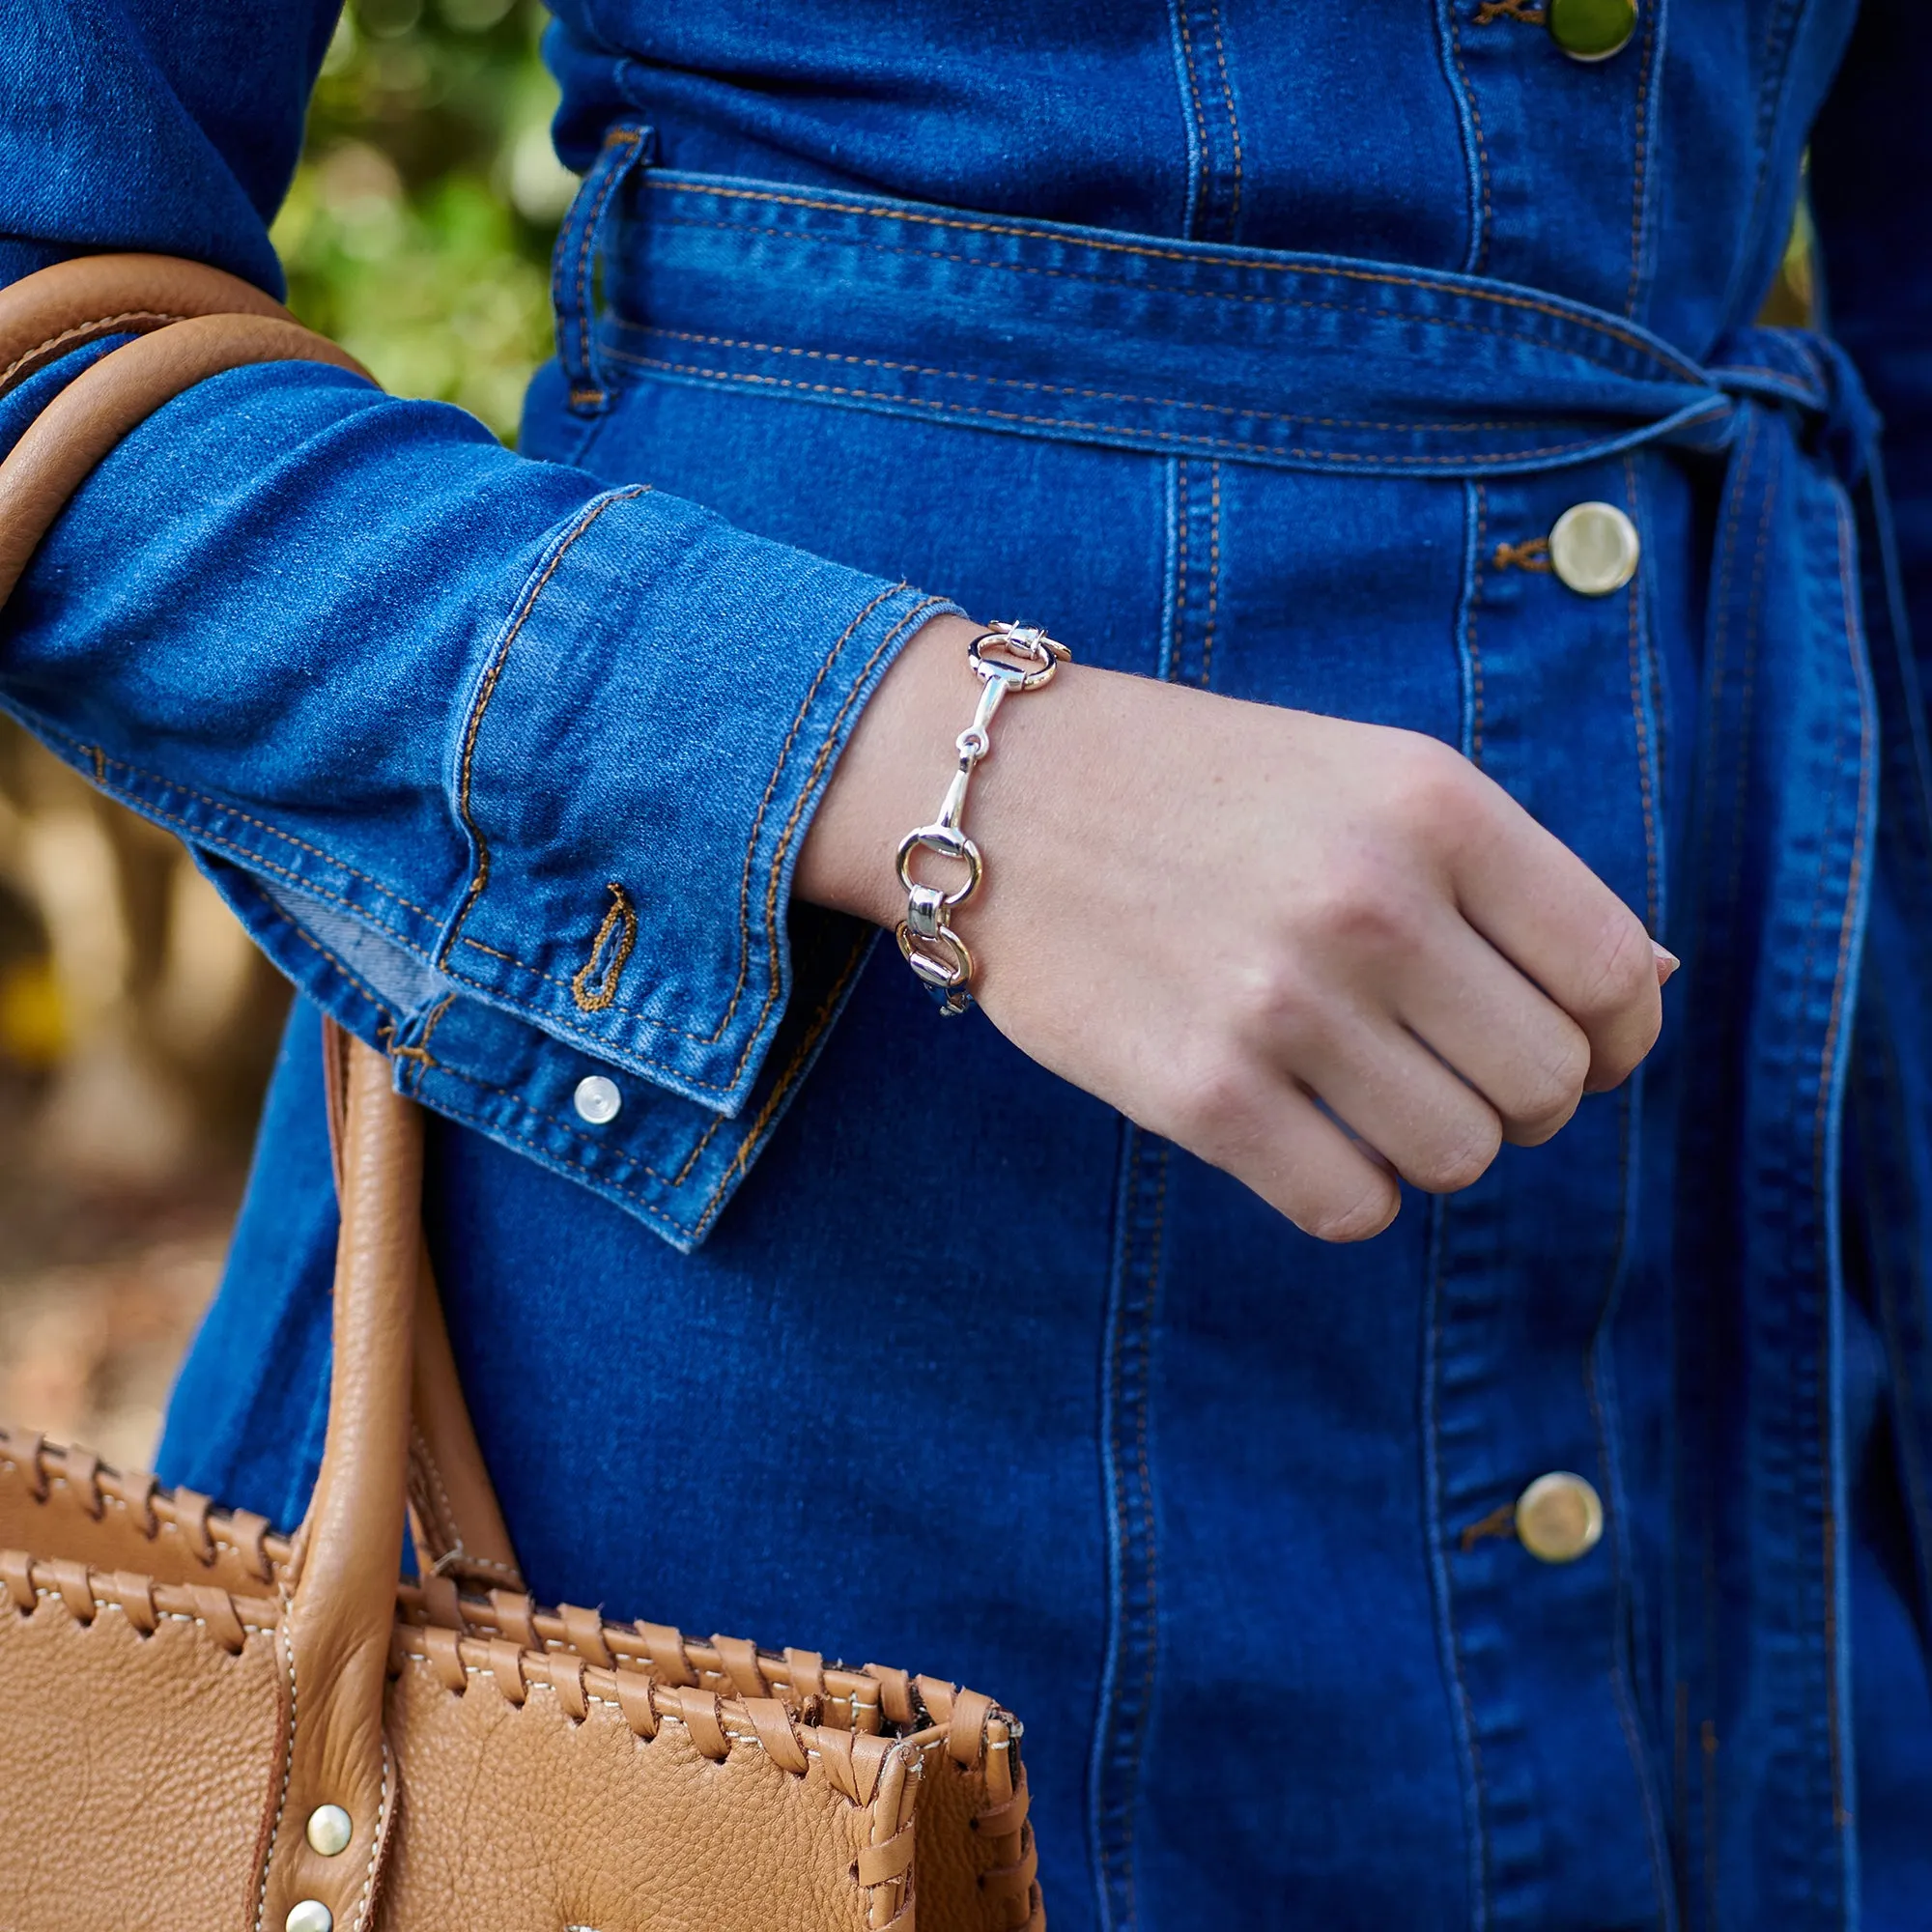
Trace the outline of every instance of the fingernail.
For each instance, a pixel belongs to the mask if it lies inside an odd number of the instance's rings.
[[[1653,939],[1653,950],[1656,961],[1659,986],[1662,986],[1679,968],[1682,962],[1677,956]]]

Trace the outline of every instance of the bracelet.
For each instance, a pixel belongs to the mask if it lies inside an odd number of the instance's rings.
[[[998,621],[968,645],[969,664],[983,685],[972,724],[955,740],[959,762],[935,821],[909,832],[897,847],[897,875],[907,894],[906,915],[895,930],[899,950],[916,976],[933,993],[946,1016],[964,1013],[972,1004],[973,956],[950,923],[952,911],[971,897],[981,882],[985,866],[980,848],[959,827],[972,772],[991,752],[990,727],[1003,700],[1011,692],[1033,692],[1047,684],[1071,652],[1038,628]],[[951,891],[916,882],[910,872],[915,854],[923,849],[964,863],[968,870],[964,882]]]

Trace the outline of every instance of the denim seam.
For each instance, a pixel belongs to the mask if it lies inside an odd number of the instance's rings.
[[[1837,1749],[1838,1718],[1835,1670],[1832,1659],[1836,1638],[1835,1593],[1837,1524],[1831,1492],[1833,1464],[1830,1435],[1830,1310],[1822,1296],[1817,1317],[1819,1343],[1812,1369],[1817,1381],[1820,1533],[1822,1646],[1827,1660],[1825,1693],[1830,1776],[1829,1796],[1834,1833],[1842,1833],[1847,1823],[1842,1806],[1842,1772]],[[1819,1252],[1815,1259],[1828,1296],[1830,1276],[1829,1220],[1823,1213],[1831,1073],[1861,852],[1861,840],[1855,840],[1839,940],[1830,1016],[1818,1065],[1819,1101],[1813,1115],[1813,1199],[1820,1205]],[[1826,922],[1832,846],[1828,839],[1821,844],[1800,962],[1792,980],[1800,1001],[1810,986]],[[1846,723],[1840,710],[1826,762],[1833,771],[1842,770]],[[1861,772],[1859,821],[1863,818],[1865,777]],[[1804,1711],[1799,1711],[1794,1729],[1806,1728]]]
[[[460,762],[457,803],[458,814],[477,849],[477,864],[451,928],[450,939],[454,941],[488,883],[492,861],[488,841],[470,814],[470,794],[474,756],[482,724],[516,639],[575,542],[616,502],[634,499],[650,490],[646,484],[605,494],[591,500],[557,543],[540,573],[522,595],[521,605],[490,657],[467,722]]]
[[[447,1061],[438,1059],[423,1045],[396,1050],[393,1058],[413,1060],[425,1070],[447,1074],[474,1088],[514,1102],[524,1113],[566,1134],[576,1144],[600,1151],[610,1161],[642,1174],[663,1184],[674,1184],[641,1157],[591,1139],[560,1118],[532,1103],[527,1094],[480,1078]]]
[[[1193,41],[1187,18],[1189,0],[1175,0],[1173,11],[1181,44],[1181,69],[1200,158],[1186,217],[1186,231],[1191,238],[1195,233],[1205,210],[1210,170],[1210,161],[1207,127],[1193,53]]]
[[[1819,1070],[1819,1098],[1814,1117],[1814,1183],[1820,1202],[1821,1270],[1829,1283],[1831,1220],[1821,1209],[1829,1182],[1833,1099],[1836,1088],[1846,990],[1863,900],[1866,829],[1871,806],[1873,724],[1868,691],[1858,676],[1859,634],[1854,541],[1849,514],[1841,497],[1833,497],[1838,542],[1839,585],[1846,640],[1860,698],[1859,788],[1828,1023]],[[1842,1720],[1836,1662],[1838,1641],[1836,1576],[1839,1530],[1832,1489],[1832,1440],[1830,1363],[1831,1327],[1829,1318],[1821,1326],[1821,1347],[1828,1352],[1820,1373],[1820,1414],[1825,1538],[1824,1638],[1828,1664],[1828,1693],[1833,1826],[1842,1840],[1851,1823],[1844,1802],[1844,1770],[1841,1754]],[[1842,1895],[1846,1872],[1841,1859],[1838,1879]]]
[[[1471,483],[1474,498],[1474,546],[1470,554],[1464,618],[1464,642],[1469,681],[1469,755],[1472,763],[1481,769],[1485,720],[1483,668],[1478,639],[1479,613],[1482,594],[1483,552],[1487,529],[1487,488],[1480,479]]]
[[[1557,418],[1496,419],[1468,422],[1400,422],[1314,416],[1174,397],[1150,396],[1009,378],[722,335],[673,329],[612,317],[613,325],[626,332],[686,342],[697,346],[713,346],[992,385],[1029,393],[1074,396],[1087,400],[1180,409],[1324,428],[1405,433],[1444,432],[1472,433],[1563,426]],[[618,359],[636,362],[650,360],[614,348],[607,352]]]
[[[1726,490],[1717,554],[1710,639],[1706,655],[1703,742],[1718,743],[1730,669],[1732,582],[1739,556],[1740,527],[1759,435],[1756,413],[1747,412]],[[1709,1710],[1717,1641],[1716,1521],[1718,1516],[1713,1461],[1705,1444],[1699,1459],[1699,1701]],[[1696,1860],[1706,1909],[1706,1932],[1718,1932],[1717,1733],[1710,1715],[1699,1719],[1699,1798],[1702,1828],[1698,1834]],[[1747,732],[1754,690],[1756,588],[1762,566],[1762,548],[1753,561],[1752,635],[1747,639],[1734,799],[1742,795],[1749,762]],[[1700,808],[1693,876],[1708,880],[1716,806],[1707,800]],[[1702,1364],[1718,1358],[1715,1299],[1707,1295],[1704,1306]],[[1740,861],[1734,854],[1723,900],[1717,909],[1727,932],[1734,922],[1732,910]],[[1713,909],[1706,895],[1699,900],[1693,943],[1699,954],[1705,952]],[[1707,788],[1715,788],[1715,771],[1705,781]]]
[[[753,1121],[695,1222],[687,1223],[663,1210],[646,1194],[482,1115],[456,1108],[442,1096],[423,1103],[491,1133],[502,1133],[548,1160],[556,1160],[632,1201],[685,1238],[697,1240],[715,1217],[733,1179],[761,1147],[778,1105],[793,1086],[869,945],[869,935],[858,943],[758,1115]],[[493,1086],[444,1062],[436,1062],[436,1068],[472,1087],[509,1098],[526,1113],[557,1125],[577,1145],[595,1149],[633,1170],[640,1170],[664,1185],[678,1186],[693,1165],[691,1158],[669,1181],[639,1158],[596,1143],[536,1108],[515,1091]],[[703,1138],[707,1143],[719,1123],[715,1121]]]
[[[1749,775],[1748,731],[1755,702],[1761,626],[1761,614],[1775,502],[1775,478],[1766,478],[1751,566],[1750,592],[1746,615],[1742,687],[1739,703],[1739,732],[1746,750],[1736,767],[1732,804],[1733,844],[1726,885],[1726,905],[1735,907],[1741,892],[1745,835],[1747,818],[1744,802]],[[1775,470],[1777,452],[1776,443],[1770,447],[1768,463]],[[1755,436],[1755,422],[1747,434]]]
[[[1648,155],[1651,117],[1649,94],[1652,65],[1657,47],[1657,20],[1660,5],[1644,7],[1644,29],[1637,69],[1634,152],[1630,274],[1626,294],[1626,315],[1634,322],[1641,290],[1648,181]]]
[[[759,189],[716,186],[649,176],[643,185],[653,191],[699,194],[722,200],[757,201],[807,210],[1043,242],[1066,248],[1275,274],[1291,274],[1409,289],[1539,314],[1604,336],[1693,381],[1701,377],[1694,365],[1636,334],[1593,315],[1500,289],[1448,280],[1434,282],[1389,270],[1347,267],[1340,264],[1243,259],[1091,237],[1060,235],[1013,224],[967,220],[904,209],[859,207]],[[831,236],[819,230],[753,228],[739,222],[681,221],[672,216],[673,225],[714,227],[801,240],[844,241],[888,252],[905,253],[1150,292],[1218,298],[1232,293],[1116,282],[1087,272],[896,247],[857,237]],[[1455,321],[1417,315],[1393,316],[1388,310],[1238,294],[1234,298],[1274,305],[1313,307],[1404,321]]]
[[[907,585],[902,582],[871,598],[834,640],[801,700],[755,812],[747,841],[741,875],[738,923],[739,967],[724,1016],[707,1036],[654,1019],[641,1009],[612,1001],[609,1010],[636,1018],[702,1045],[714,1045],[723,1037],[735,1013],[749,975],[752,946],[750,910],[753,870],[763,822],[804,723],[833,665],[852,636],[877,608]],[[574,980],[562,980],[505,952],[465,935],[464,945],[513,966],[574,995]]]
[[[1820,1414],[1812,1444],[1819,1453],[1820,1564],[1823,1583],[1819,1638],[1827,1656],[1825,1695],[1830,1767],[1829,1798],[1834,1829],[1842,1831],[1841,1776],[1836,1750],[1835,1675],[1829,1662],[1835,1620],[1833,1583],[1836,1559],[1836,1522],[1831,1495],[1832,1466],[1829,1434],[1829,1376],[1830,1314],[1822,1294],[1817,1313],[1819,1338],[1811,1368],[1819,1386],[1817,1405]],[[1810,906],[1798,966],[1793,976],[1794,1007],[1806,1001],[1827,916],[1829,874],[1833,854],[1830,839],[1821,839]],[[1832,1053],[1830,1029],[1819,1065],[1820,1104],[1814,1115],[1813,1199],[1822,1206],[1824,1095],[1829,1090],[1827,1067]],[[1832,745],[1825,762],[1834,773],[1843,767],[1844,723],[1842,712],[1834,723]],[[1796,1734],[1813,1729],[1808,1709],[1785,1713]],[[1825,1293],[1829,1294],[1829,1258],[1821,1252],[1816,1258]],[[1797,1475],[1792,1478],[1793,1504],[1799,1503]],[[1786,1257],[1787,1266],[1798,1272],[1796,1255]],[[1827,1237],[1822,1212],[1819,1242]],[[1794,1617],[1802,1617],[1802,1607],[1794,1606]],[[1833,1026],[1837,992],[1833,989]],[[1755,585],[1752,627],[1755,631]]]
[[[1317,450],[1154,428],[1087,422],[1073,417],[1044,416],[836,384],[806,383],[772,375],[713,369],[611,351],[615,357],[639,367],[713,382],[780,388],[949,412],[966,417],[1205,447],[1237,453],[1398,469],[1432,465],[1499,464],[1533,459],[1548,460],[1602,446],[1602,435],[1571,442],[1513,451],[1453,452],[1437,454],[1390,454]]]
[[[1615,1446],[1618,1418],[1612,1372],[1599,1368],[1619,1305],[1629,1238],[1634,1115],[1630,1080],[1619,1091],[1617,1230],[1603,1301],[1583,1355],[1582,1378],[1606,1491],[1611,1498],[1610,1548],[1612,1623],[1608,1641],[1610,1692],[1636,1788],[1662,1928],[1674,1928],[1671,1874],[1662,1815],[1657,1804],[1650,1766],[1635,1710],[1626,1653],[1634,1592],[1625,1529],[1625,1493]]]
[[[270,912],[298,939],[325,959],[364,1001],[374,1009],[380,1019],[380,1032],[393,1034],[394,1020],[385,1004],[375,991],[371,988],[331,951],[313,936],[280,906],[270,899],[264,901]]]
[[[1221,467],[1217,461],[1209,464],[1209,521],[1208,598],[1204,631],[1200,682],[1203,689],[1211,689],[1211,672],[1218,607],[1221,561]]]
[[[120,769],[134,778],[143,778],[265,832],[283,842],[309,853],[345,873],[359,880],[397,904],[434,925],[439,917],[325,849],[284,832],[230,803],[193,789],[176,780],[106,753],[104,750],[36,717],[33,731],[60,740],[85,755],[94,767],[98,785],[107,789],[106,768]],[[141,801],[141,807],[194,830],[192,821],[149,806],[144,794],[130,784],[112,788],[131,800]],[[196,838],[226,844],[227,848],[244,856],[259,857],[251,847],[196,831]],[[275,867],[264,858],[261,863],[310,888],[305,875]]]
[[[1460,0],[1447,0],[1448,35],[1457,86],[1468,112],[1477,189],[1477,231],[1466,267],[1472,274],[1481,272],[1488,259],[1493,221],[1491,166],[1479,108],[1463,56],[1461,32]],[[1487,24],[1492,16],[1486,12],[1475,24]]]
[[[1228,117],[1232,151],[1232,180],[1231,204],[1228,224],[1229,240],[1236,241],[1238,228],[1243,183],[1243,147],[1236,105],[1225,47],[1224,20],[1219,0],[1213,0],[1212,19],[1217,66]]]
[[[864,665],[834,716],[780,836],[771,869],[765,908],[768,945],[776,952],[778,885],[794,832],[830,758],[831,750],[860,690],[881,658],[906,628],[948,600],[929,596],[913,605],[890,629]],[[714,1033],[705,1037],[650,1018],[635,1009],[613,1004],[611,1010],[644,1019],[647,1024],[704,1045],[716,1044],[735,1012],[749,967],[750,931],[743,905],[765,806],[762,801],[748,847],[741,905],[741,966],[739,981],[725,1014]],[[902,582],[881,592],[859,613],[835,644],[812,686],[785,744],[767,794],[767,802],[782,771],[796,730],[838,651],[864,619],[882,603],[907,586]],[[754,1048],[760,1031],[778,996],[779,979],[774,971],[756,1022],[753,1025],[729,1081],[708,1082],[670,1067],[694,1086],[716,1093],[734,1085]],[[570,984],[509,954],[466,936],[462,943],[567,991]],[[446,964],[449,976],[487,992],[495,989]],[[670,1064],[640,1052],[637,1056],[654,1066],[668,1067]],[[559,1033],[575,1032],[556,1021]]]
[[[607,205],[623,173],[622,163],[610,167],[582,225],[577,264],[577,306],[573,321],[580,339],[580,354],[583,369],[593,387],[582,389],[572,387],[569,399],[572,404],[606,402],[608,393],[596,384],[594,327],[590,311],[590,280],[595,243]],[[608,132],[604,145],[606,152],[620,146],[636,147],[641,138],[637,129],[618,128]]]
[[[97,787],[146,818],[176,828],[186,843],[213,848],[284,879],[302,893],[339,906],[412,956],[429,964],[430,953],[377,916],[377,910],[326,889],[303,873],[272,861],[249,845],[226,838],[179,813],[169,811],[133,786],[109,782],[103,775],[106,765],[133,771],[122,761],[108,757],[101,750],[48,727],[48,733],[88,755],[95,767]],[[171,784],[171,781],[156,778],[158,783]]]
[[[635,1203],[640,1210],[685,1239],[694,1238],[690,1228],[656,1206],[648,1196],[617,1181],[580,1161],[546,1147],[529,1135],[520,1133],[484,1114],[460,1107],[444,1094],[421,1102],[440,1115],[470,1125],[491,1136],[504,1136],[545,1161],[555,1161],[584,1176],[589,1182],[618,1194]],[[454,1072],[453,1068],[444,1067],[440,1070]]]
[[[793,1058],[733,1152],[691,1233],[694,1239],[700,1238],[724,1205],[724,1201],[736,1177],[746,1170],[768,1137],[779,1109],[827,1028],[871,946],[871,933],[862,934],[808,1028]]]
[[[1093,1768],[1093,1803],[1101,1923],[1114,1932],[1139,1923],[1133,1889],[1134,1836],[1131,1814],[1138,1789],[1157,1656],[1157,1551],[1148,1437],[1153,1311],[1163,1255],[1172,1150],[1169,1144],[1126,1122],[1122,1180],[1120,1236],[1110,1281],[1107,1324],[1112,1331],[1102,1390],[1110,1559],[1109,1630]],[[1118,1665],[1130,1659],[1137,1635],[1147,1654],[1130,1735],[1122,1739]],[[1139,1374],[1134,1410],[1133,1478],[1127,1472],[1123,1388],[1128,1361],[1130,1321],[1136,1327]],[[1127,1603],[1126,1569],[1137,1536],[1145,1546],[1146,1610],[1137,1615]],[[1151,1171],[1154,1190],[1151,1225],[1142,1230],[1146,1187]],[[1127,1282],[1142,1275],[1141,1307],[1129,1307]],[[1117,1885],[1124,1895],[1124,1918],[1116,1919],[1111,1897]],[[1122,1820],[1118,1833],[1108,1835],[1114,1814]]]
[[[1489,1824],[1489,1801],[1474,1705],[1463,1669],[1453,1585],[1443,1549],[1444,1529],[1441,1518],[1441,1418],[1438,1392],[1442,1349],[1447,1202],[1439,1196],[1430,1203],[1432,1238],[1428,1268],[1429,1301],[1422,1383],[1425,1412],[1419,1435],[1424,1459],[1425,1526],[1433,1590],[1438,1616],[1436,1635],[1453,1684],[1453,1715],[1469,1781],[1464,1789],[1465,1824],[1475,1841],[1470,1845],[1473,1932],[1487,1932],[1492,1922],[1492,1854]]]
[[[1176,524],[1175,533],[1176,558],[1174,600],[1172,613],[1173,657],[1168,668],[1171,673],[1179,669],[1184,659],[1186,643],[1186,608],[1189,543],[1189,503],[1190,482],[1187,458],[1179,458],[1177,462]]]
[[[1636,744],[1639,799],[1644,833],[1646,926],[1655,935],[1661,916],[1660,890],[1661,864],[1655,808],[1650,731],[1643,699],[1645,642],[1641,590],[1642,573],[1634,573],[1627,594],[1631,702]],[[1641,511],[1634,458],[1627,454],[1624,460],[1626,503],[1634,527]]]
[[[426,1067],[440,1065],[431,1052],[431,1042],[435,1032],[460,996],[453,991],[442,997],[429,1011],[417,1039],[412,1045],[391,1047],[392,1060],[416,1062]]]

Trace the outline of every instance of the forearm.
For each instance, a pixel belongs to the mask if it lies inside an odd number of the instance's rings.
[[[395,402],[327,372],[287,366],[219,378],[167,407],[110,455],[49,535],[9,608],[0,700],[103,785],[189,840],[220,880],[237,873],[260,890],[229,894],[268,945],[290,919],[316,944],[276,955],[313,991],[345,974],[367,994],[366,1032],[450,993],[472,994],[711,1106],[740,1098],[784,1005],[784,886],[827,775],[875,682],[933,600],[735,529],[688,502],[513,457],[454,410]],[[14,434],[40,398],[20,392],[6,420]]]

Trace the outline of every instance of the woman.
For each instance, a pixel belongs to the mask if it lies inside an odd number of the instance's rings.
[[[568,0],[553,37],[562,156],[587,175],[557,252],[559,358],[533,384],[520,457],[447,408],[385,400],[326,368],[259,368],[211,381],[140,429],[87,484],[12,602],[0,677],[8,706],[117,796],[177,831],[299,990],[228,1277],[177,1391],[163,1474],[294,1521],[319,1455],[333,1222],[315,1007],[380,1045],[433,1117],[429,1218],[461,1366],[520,1554],[540,1596],[918,1666],[988,1689],[1021,1714],[1054,1926],[1921,1924],[1932,1877],[1927,1666],[1927,848],[1924,733],[1858,377],[1825,338],[1750,328],[1789,225],[1806,138],[1838,328],[1892,422],[1906,587],[1928,625],[1927,251],[1881,190],[1912,169],[1928,56],[1900,0],[1873,0],[1850,52],[1850,0],[1456,0],[1372,14],[1210,0],[980,10],[950,0],[789,12]],[[91,248],[161,248],[278,284],[268,237],[333,8],[86,3],[34,8],[9,38],[7,275]],[[1076,661],[1000,708],[961,817],[984,880],[942,920],[958,870],[899,839],[933,821],[978,699],[966,612],[1045,625]],[[98,347],[9,398],[8,438]],[[945,1020],[920,980],[969,988],[983,1010]],[[907,920],[918,978],[875,932]]]

